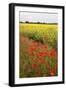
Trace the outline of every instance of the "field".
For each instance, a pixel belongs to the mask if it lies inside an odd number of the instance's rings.
[[[58,68],[57,64],[58,66],[57,51],[58,53],[57,49],[59,48],[57,48],[58,38],[58,25],[56,24],[36,24],[24,23],[20,23],[19,26],[20,42],[19,40],[20,46],[20,61],[19,65],[20,63],[19,67],[20,65],[19,76],[20,78],[31,77],[43,77],[56,76],[58,75],[57,66]]]

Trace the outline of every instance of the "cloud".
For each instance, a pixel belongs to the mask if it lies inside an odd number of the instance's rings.
[[[32,12],[20,12],[20,17],[19,15],[20,21],[21,22],[22,21],[23,22],[27,21],[32,22],[39,22],[52,23],[58,23],[58,14],[56,13],[42,12],[44,13]]]

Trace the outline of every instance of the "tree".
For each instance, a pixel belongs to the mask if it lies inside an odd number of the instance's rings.
[[[25,23],[29,23],[29,21],[25,21]]]

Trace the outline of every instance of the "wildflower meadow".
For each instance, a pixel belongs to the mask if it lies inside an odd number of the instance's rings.
[[[58,25],[56,24],[36,24],[24,23],[20,23],[19,26],[19,49],[20,47],[19,52],[19,56],[20,60],[19,65],[19,76],[20,78],[35,77],[48,77],[57,76],[58,74]]]

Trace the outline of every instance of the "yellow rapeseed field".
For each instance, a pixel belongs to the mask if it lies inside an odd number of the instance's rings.
[[[56,48],[57,48],[58,32],[58,25],[56,24],[29,24],[23,23],[19,25],[19,28],[21,29],[19,29],[22,34],[23,35],[28,37],[37,41],[39,41],[46,44],[47,43]]]

